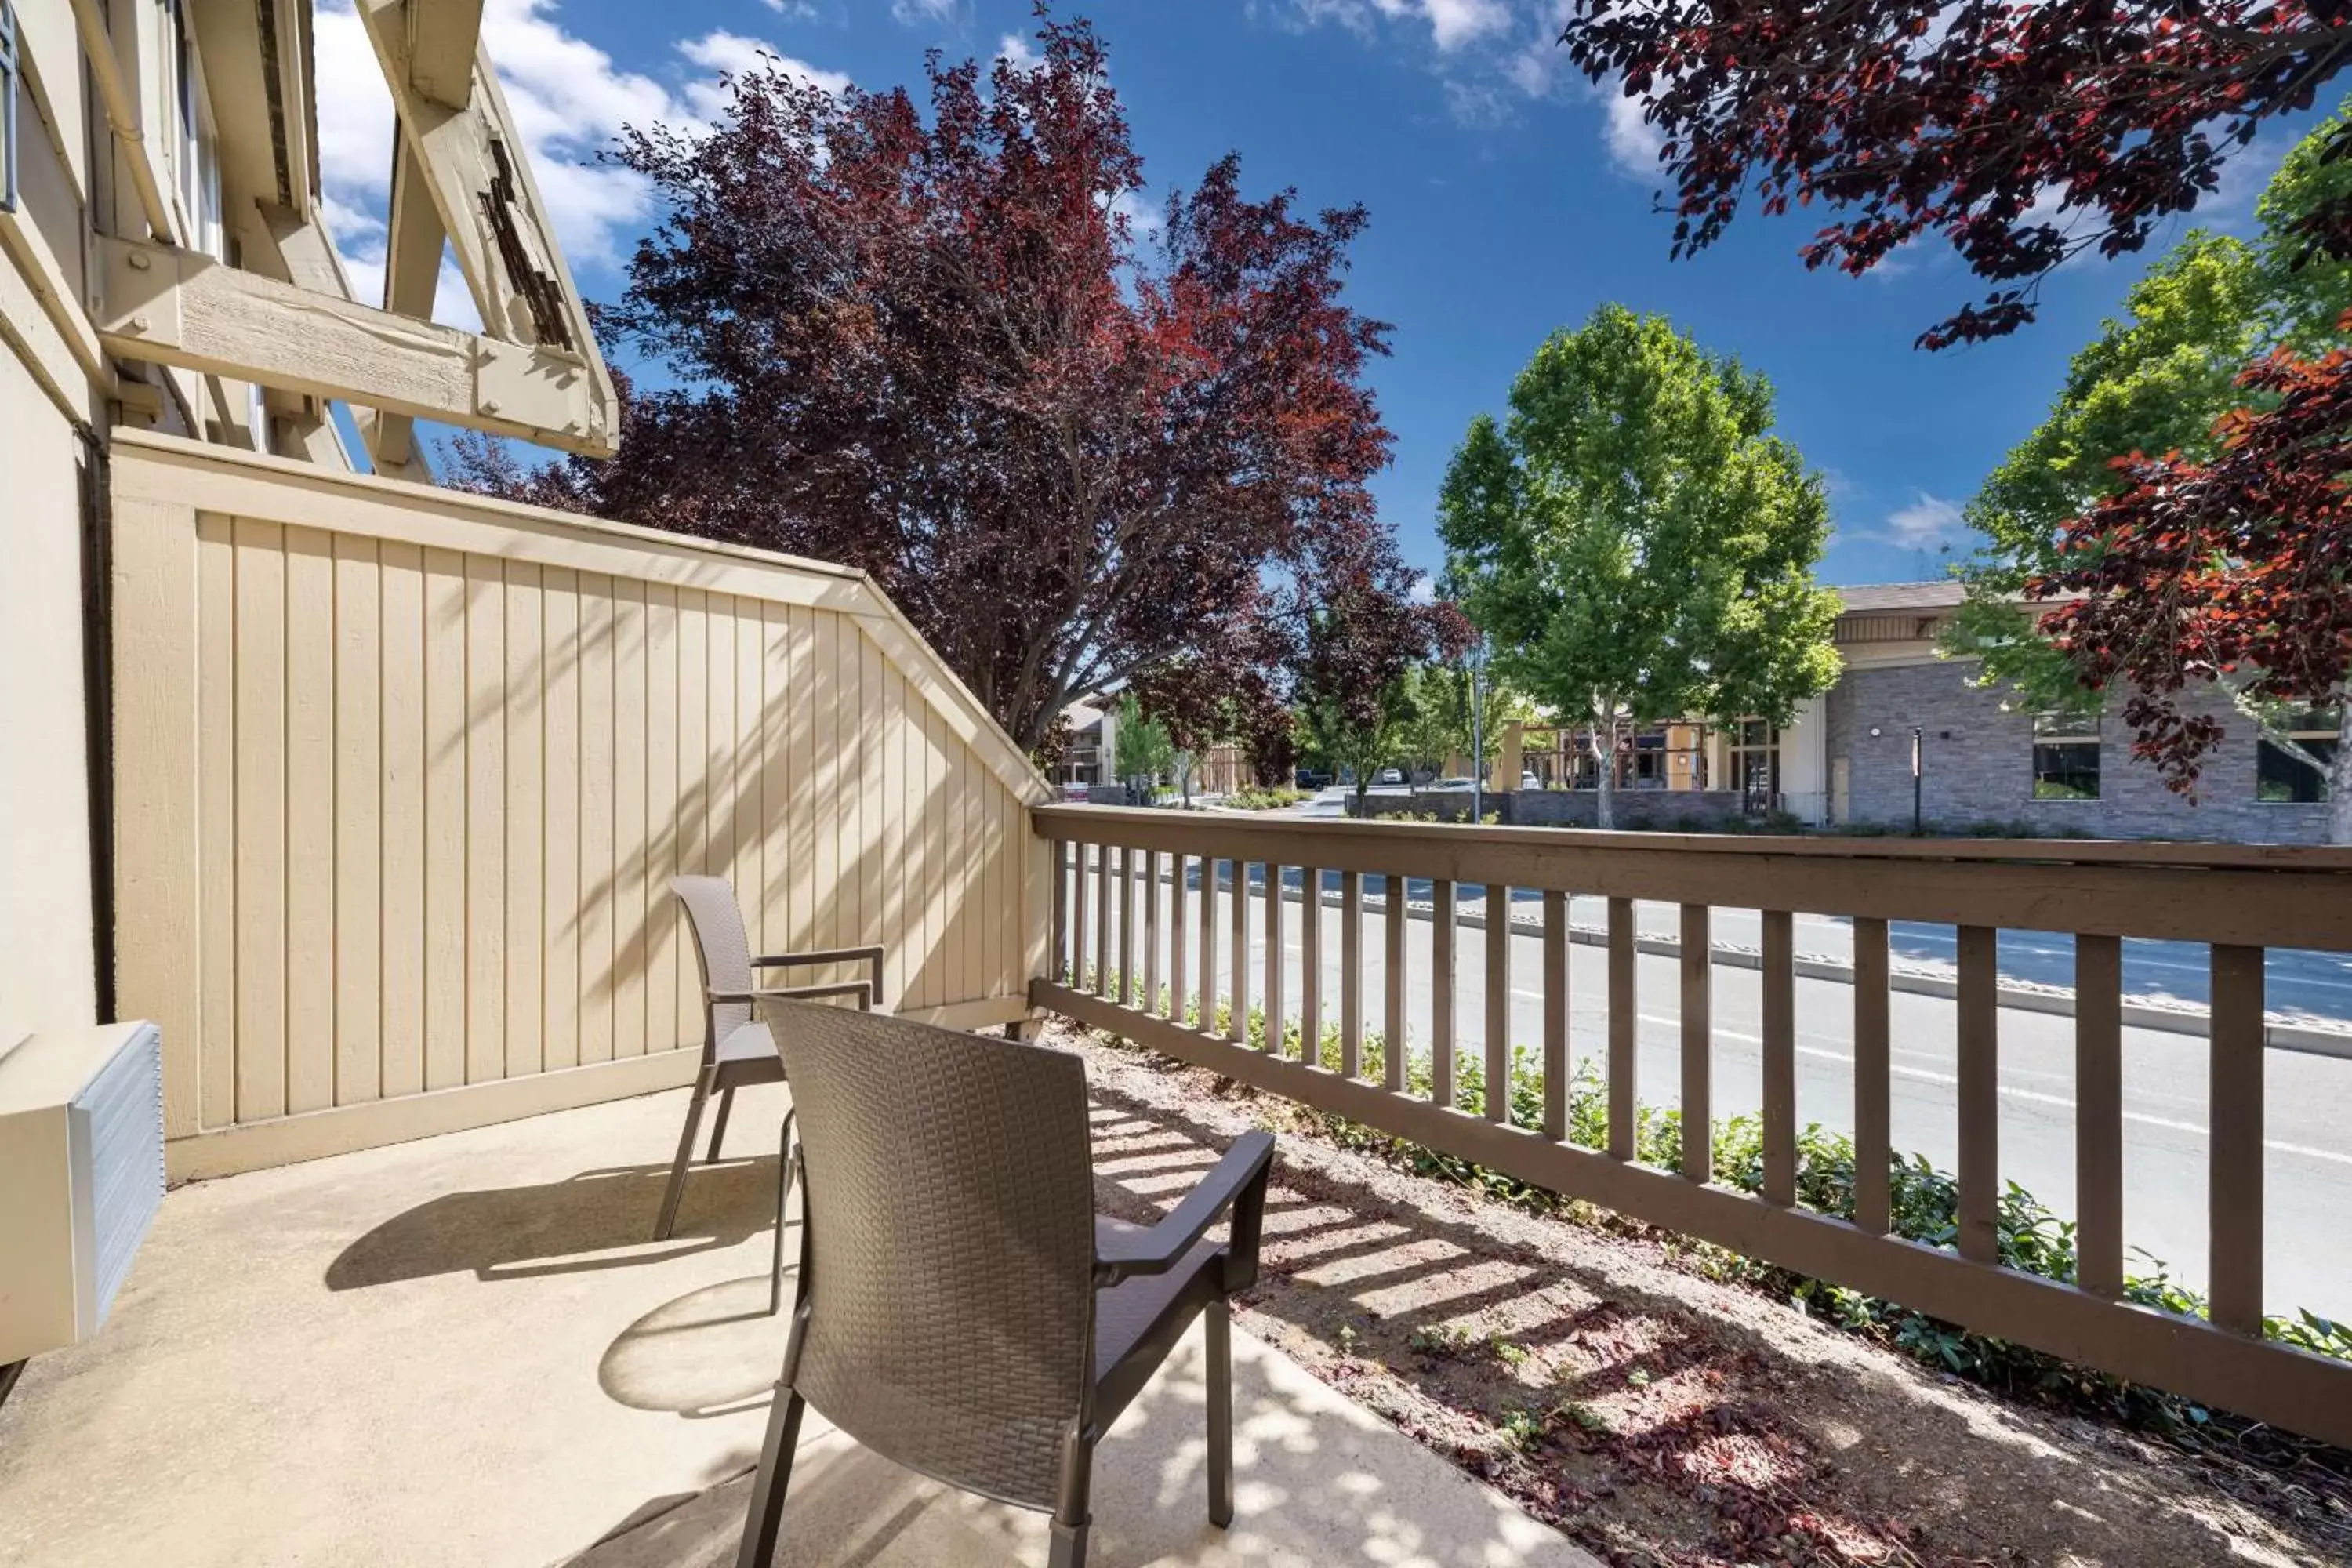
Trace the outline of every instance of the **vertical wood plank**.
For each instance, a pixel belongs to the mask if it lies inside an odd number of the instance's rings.
[[[1556,1142],[1568,1136],[1568,1092],[1571,1072],[1569,1049],[1570,991],[1569,941],[1569,906],[1566,892],[1546,889],[1542,896],[1543,954],[1543,1062],[1545,1136]]]
[[[373,1100],[385,1092],[383,1053],[386,999],[383,988],[383,877],[387,842],[383,810],[384,672],[382,658],[382,571],[375,540],[341,532],[331,537],[333,563],[333,823],[334,955],[331,976],[335,1044],[334,1104]]]
[[[1347,870],[1339,875],[1340,942],[1339,984],[1340,999],[1340,1073],[1350,1079],[1360,1077],[1364,1008],[1362,921],[1362,877],[1360,871]]]
[[[456,552],[429,547],[425,552],[425,1087],[429,1091],[468,1082],[468,989],[471,960],[467,912],[471,877],[468,836],[473,763],[470,754],[468,650],[473,621],[473,589],[467,558]]]
[[[1070,906],[1071,843],[1056,837],[1051,844],[1053,873],[1052,903],[1052,948],[1055,979],[1066,983],[1070,975],[1070,959],[1068,945],[1071,934]]]
[[[1171,856],[1169,977],[1167,1017],[1181,1022],[1186,1010],[1189,973],[1188,949],[1192,934],[1189,918],[1188,857],[1180,851]]]
[[[1219,862],[1215,858],[1203,856],[1201,860],[1201,890],[1197,960],[1197,1006],[1196,1027],[1205,1033],[1214,1033],[1219,994],[1217,974],[1216,942]]]
[[[709,815],[714,784],[709,721],[710,595],[682,587],[677,592],[675,680],[672,689],[677,732],[677,873],[708,874],[716,868],[710,856]],[[672,1037],[682,1045],[698,1044],[704,1024],[699,995],[699,972],[691,940],[667,886],[658,889],[666,922],[676,933],[672,945]]]
[[[1891,1084],[1888,923],[1885,919],[1858,917],[1851,922],[1855,979],[1853,989],[1855,1167],[1855,1225],[1872,1235],[1883,1235],[1891,1228]]]
[[[541,566],[509,560],[505,566],[505,855],[506,976],[504,1021],[504,1076],[513,1078],[537,1074],[544,1066],[545,881],[546,800],[544,758],[546,657]]]
[[[760,752],[761,879],[756,893],[746,892],[758,912],[760,949],[772,952],[790,950],[789,879],[790,725],[787,709],[795,697],[791,677],[789,613],[785,605],[765,601],[758,605],[755,636],[758,652],[757,709]],[[900,930],[893,928],[888,962],[893,996],[903,989],[903,972],[908,957]],[[888,716],[892,743],[902,746],[903,711],[894,710]],[[891,784],[895,808],[903,782],[902,771],[895,770]]]
[[[2080,934],[2074,937],[2077,1266],[2077,1284],[2086,1291],[2112,1298],[2121,1294],[2124,1263],[2122,1189],[2123,1162],[2121,1025],[2122,954],[2119,938]]]
[[[1685,904],[1680,910],[1680,985],[1682,1175],[1692,1182],[1712,1181],[1712,1068],[1710,910],[1705,904]]]
[[[1763,1157],[1763,1195],[1767,1201],[1786,1205],[1796,1202],[1796,1066],[1794,1027],[1794,957],[1793,916],[1789,910],[1761,910],[1761,990]]]
[[[1265,866],[1263,890],[1265,901],[1265,987],[1263,1047],[1267,1053],[1279,1057],[1284,1053],[1286,1017],[1286,963],[1285,867],[1270,862]]]
[[[206,985],[222,978],[205,963],[204,904],[222,895],[201,879],[200,665],[203,637],[197,516],[184,505],[119,503],[114,513],[112,692],[89,692],[89,701],[111,701],[114,744],[116,980],[117,1016],[153,1019],[162,1035],[165,1135],[193,1135],[202,1124],[206,1042]],[[36,899],[40,890],[19,885],[12,896]]]
[[[1113,858],[1115,851],[1110,845],[1098,846],[1097,896],[1097,967],[1092,988],[1096,994],[1106,996],[1116,994],[1111,972],[1117,959],[1117,951],[1113,944],[1114,900]]]
[[[1989,926],[1958,927],[1958,1248],[1963,1257],[1985,1264],[1998,1261],[1999,1160],[1997,931]]]
[[[422,551],[415,545],[387,540],[379,543],[380,582],[382,888],[382,1090],[387,1097],[418,1093],[425,1088],[425,858],[424,584]]]
[[[1322,870],[1307,866],[1301,870],[1304,899],[1301,916],[1300,1005],[1302,1060],[1311,1065],[1320,1065],[1323,1016],[1322,906]]]
[[[1090,843],[1082,840],[1076,845],[1073,869],[1072,969],[1070,983],[1075,989],[1085,990],[1090,987],[1088,931],[1091,893],[1090,863],[1096,847]]]
[[[284,1115],[287,1109],[286,773],[285,578],[284,530],[277,524],[239,518],[236,521],[236,869],[238,931],[236,963],[236,1119],[241,1121]]]
[[[335,579],[332,536],[320,530],[289,526],[286,531],[286,606],[284,663],[287,723],[285,772],[286,851],[286,1110],[289,1114],[329,1108],[335,1102],[336,1040],[335,944]]]
[[[1235,1043],[1246,1043],[1249,983],[1249,897],[1247,863],[1235,858],[1231,865],[1230,921],[1231,937],[1228,991],[1228,1037]]]
[[[1123,847],[1118,851],[1118,907],[1116,921],[1118,942],[1118,980],[1116,997],[1122,1005],[1134,1005],[1139,991],[1136,963],[1137,850]]]
[[[2264,953],[2260,948],[2217,944],[2211,948],[2210,1086],[2211,1132],[2209,1143],[2210,1321],[2218,1327],[2250,1335],[2261,1333],[2264,1289]]]
[[[1160,861],[1158,852],[1147,850],[1142,860],[1142,894],[1145,909],[1143,931],[1143,988],[1139,1005],[1149,1013],[1158,1014],[1161,1009],[1160,970]]]
[[[1486,1016],[1484,1034],[1485,1116],[1489,1121],[1503,1122],[1508,1121],[1510,1095],[1510,889],[1507,885],[1488,884],[1485,890]]]
[[[580,600],[576,571],[551,565],[543,574],[544,692],[543,744],[543,1000],[540,1024],[542,1068],[556,1069],[578,1065],[582,1058],[581,1035],[582,795]]]
[[[1390,1092],[1401,1092],[1405,1089],[1409,1044],[1406,1000],[1410,913],[1407,879],[1397,873],[1384,875],[1383,937],[1384,942],[1383,1084]]]
[[[616,983],[614,987],[614,1048],[615,1058],[637,1058],[648,1049],[646,1023],[647,978],[650,963],[646,894],[651,828],[647,815],[648,775],[651,765],[647,714],[648,628],[644,583],[615,578],[614,585],[614,794],[615,878],[612,913]]]
[[[467,818],[465,838],[467,869],[465,929],[467,939],[467,1082],[498,1081],[505,1073],[506,973],[505,861],[506,742],[505,702],[506,581],[498,559],[468,553],[467,560]]]
[[[678,1022],[678,964],[682,937],[668,879],[681,868],[681,775],[678,751],[678,706],[680,637],[677,590],[672,584],[647,583],[646,588],[646,651],[645,732],[646,736],[646,848],[638,917],[645,939],[645,1049],[647,1055],[700,1043],[699,1033],[681,1034]]]
[[[197,517],[198,639],[197,911],[201,952],[202,1061],[197,1112],[203,1128],[226,1126],[236,1120],[236,962],[240,928],[237,906],[237,764],[236,552],[231,519],[206,512]],[[174,1137],[197,1129],[186,1123],[187,1109],[171,1105],[171,1068],[167,1062],[167,1133]],[[117,612],[117,637],[125,637],[124,612]],[[118,988],[125,1006],[131,1005],[130,992]]]
[[[1439,1106],[1452,1108],[1455,1101],[1456,886],[1452,880],[1441,879],[1433,882],[1432,967],[1432,1100]]]
[[[579,690],[580,802],[578,964],[578,1059],[588,1064],[614,1059],[615,987],[613,914],[615,886],[615,653],[612,579],[597,574],[583,574],[579,581]]]
[[[1638,1014],[1635,909],[1632,898],[1611,896],[1607,904],[1607,1058],[1609,1152],[1616,1159],[1632,1161],[1637,1154]]]
[[[874,928],[875,939],[885,945],[884,996],[877,999],[877,1008],[894,1011],[908,990],[906,811],[904,779],[907,689],[903,675],[893,666],[885,666],[882,673],[879,736],[881,749],[875,785],[882,817],[880,863],[882,910]],[[782,800],[772,788],[763,810],[773,815]],[[768,876],[772,880],[781,866],[781,853],[772,859]]]

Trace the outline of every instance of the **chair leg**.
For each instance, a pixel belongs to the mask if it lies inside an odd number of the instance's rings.
[[[805,1401],[787,1384],[780,1383],[775,1389],[765,1442],[750,1503],[745,1531],[739,1549],[736,1568],[771,1568],[779,1535],[781,1515],[788,1489]]]
[[[1048,1568],[1085,1568],[1090,1526],[1087,1523],[1068,1524],[1056,1517],[1051,1526]]]
[[[1234,1513],[1232,1463],[1232,1373],[1230,1310],[1227,1301],[1221,1300],[1210,1303],[1205,1312],[1207,1421],[1207,1465],[1210,1522],[1222,1529],[1230,1525]]]
[[[1048,1568],[1085,1568],[1090,1525],[1090,1489],[1093,1446],[1092,1434],[1074,1426],[1065,1437],[1058,1497],[1051,1523]]]
[[[706,1156],[706,1163],[716,1162],[719,1157],[721,1143],[730,1112],[735,1090],[731,1086],[720,1092],[718,1110],[709,1148]]]
[[[780,1140],[778,1193],[775,1214],[770,1316],[781,1310],[787,1203],[793,1178],[793,1139],[795,1114],[788,1110]]]
[[[678,1145],[652,1239],[664,1242],[671,1237],[682,1195],[683,1187],[703,1107],[709,1094],[712,1074],[708,1068],[698,1077],[688,1104]]]

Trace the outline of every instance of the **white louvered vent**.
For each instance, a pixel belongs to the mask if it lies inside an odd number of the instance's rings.
[[[87,1334],[102,1322],[161,1205],[166,1181],[162,1131],[162,1082],[159,1037],[152,1027],[134,1037],[71,1103],[75,1142],[86,1159],[92,1191],[89,1208],[91,1242],[82,1288],[94,1316],[82,1331]]]

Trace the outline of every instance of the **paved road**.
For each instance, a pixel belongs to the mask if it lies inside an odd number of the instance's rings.
[[[2266,956],[2266,1005],[2271,1011],[2318,1019],[2352,1021],[2352,955],[2275,949]],[[2195,943],[2129,940],[2123,944],[2126,992],[2136,996],[2204,1005],[2209,1001],[2210,968],[2205,949]],[[2069,933],[2002,930],[1998,938],[1999,967],[2005,979],[2063,987],[2073,984],[2073,940]],[[1917,968],[1950,970],[1956,965],[1957,931],[1951,926],[1898,921],[1890,926],[1890,951],[1895,963]],[[1851,925],[1843,918],[1800,913],[1796,918],[1796,945],[1801,953],[1843,959],[1851,955]],[[1713,913],[1713,938],[1717,943],[1760,945],[1759,921],[1756,910],[1720,908]],[[1636,905],[1637,924],[1645,934],[1678,935],[1679,913],[1672,904],[1643,902]],[[1299,816],[1343,816],[1344,792],[1328,789],[1299,807]],[[1605,921],[1605,900],[1574,900],[1573,921],[1598,925]],[[1459,888],[1460,899],[1484,900],[1484,889],[1465,884]],[[1427,900],[1428,883],[1410,882],[1409,897]],[[1519,889],[1513,897],[1521,903],[1538,900],[1539,893]]]
[[[2267,1054],[2266,1301],[2274,1312],[2303,1307],[2340,1319],[2352,1313],[2352,1060],[2275,1049]],[[2199,1037],[2129,1028],[2125,1031],[2125,1241],[2168,1262],[2175,1276],[2201,1289],[2206,1274],[2206,1044]],[[2001,1172],[2065,1215],[2074,1209],[2072,1023],[2068,1018],[2004,1008],[2000,1016]],[[1951,1170],[1957,1159],[1954,1005],[1944,999],[1892,994],[1892,1141]],[[1850,1132],[1853,1103],[1852,986],[1837,982],[1798,980],[1799,1120]],[[1759,975],[1718,966],[1713,975],[1716,1114],[1754,1111],[1760,1106]],[[1649,1104],[1675,1106],[1679,1088],[1678,965],[1672,958],[1644,955],[1637,961],[1640,1094]],[[1570,947],[1570,1051],[1598,1073],[1605,1055],[1605,950]],[[1456,1043],[1474,1057],[1483,1048],[1485,934],[1467,929],[1457,931]],[[1541,1040],[1540,938],[1513,937],[1512,1041],[1531,1049]],[[1409,1036],[1418,1043],[1431,1037],[1430,921],[1411,921],[1407,926]],[[1376,1022],[1385,991],[1383,917],[1368,909],[1362,934],[1365,1016]],[[1336,1020],[1339,1005],[1339,910],[1322,910],[1326,1016]],[[1298,1016],[1302,904],[1286,908],[1286,994],[1291,1016]],[[1252,899],[1253,997],[1264,998],[1263,902]],[[1221,983],[1229,950],[1230,890],[1220,889],[1217,931]],[[1190,921],[1197,933],[1197,874]]]

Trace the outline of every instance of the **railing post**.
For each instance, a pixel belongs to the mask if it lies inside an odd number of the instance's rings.
[[[1117,996],[1122,1005],[1133,1005],[1137,999],[1138,981],[1135,966],[1135,907],[1136,901],[1135,849],[1122,846],[1119,854],[1118,945],[1119,960],[1119,978]]]
[[[1874,1236],[1891,1229],[1890,1142],[1891,1089],[1888,921],[1882,918],[1857,917],[1853,921],[1855,1147],[1854,1223]]]
[[[1087,958],[1089,896],[1088,857],[1095,847],[1087,840],[1076,841],[1072,880],[1073,912],[1071,925],[1071,972],[1069,983],[1073,990],[1089,989]]]
[[[1109,972],[1114,954],[1112,941],[1113,903],[1112,847],[1106,844],[1099,847],[1097,894],[1097,928],[1095,984],[1092,988],[1096,994],[1108,996],[1113,994]]]
[[[1406,1086],[1408,1037],[1406,998],[1409,907],[1405,877],[1387,872],[1383,878],[1385,895],[1383,936],[1385,948],[1384,977],[1383,1068],[1384,1087],[1391,1092],[1401,1092]]]
[[[1144,855],[1142,895],[1145,906],[1143,971],[1143,989],[1139,1003],[1146,1012],[1158,1013],[1160,1009],[1160,854],[1155,850],[1147,850]]]
[[[1638,1020],[1635,910],[1633,899],[1612,895],[1608,900],[1607,1070],[1609,1111],[1609,1152],[1616,1160],[1632,1161],[1637,1157]]]
[[[1209,855],[1201,856],[1201,896],[1199,929],[1196,1026],[1203,1033],[1214,1034],[1216,1027],[1215,1015],[1218,1003],[1218,990],[1215,932],[1218,893],[1218,858]]]
[[[1712,1180],[1711,1019],[1709,906],[1687,903],[1681,906],[1680,969],[1682,1175],[1694,1182],[1706,1183]]]
[[[1310,1065],[1319,1065],[1322,1014],[1321,869],[1312,867],[1301,867],[1303,892],[1301,933],[1302,953],[1300,978],[1302,1035],[1301,1059]]]
[[[1069,928],[1068,841],[1057,838],[1051,842],[1051,861],[1053,868],[1052,925],[1049,952],[1056,979],[1067,979]]]
[[[1984,926],[1964,925],[1958,929],[1958,1249],[1963,1257],[1980,1263],[1997,1263],[1999,1196],[1998,1006],[1997,930]]]
[[[1544,1132],[1547,1138],[1557,1141],[1567,1138],[1568,1091],[1570,1074],[1569,1056],[1570,980],[1569,959],[1569,899],[1564,891],[1546,889],[1542,896],[1543,949],[1543,1011]]]
[[[1171,890],[1169,975],[1167,1017],[1181,1022],[1186,1007],[1188,972],[1187,949],[1190,933],[1188,919],[1188,855],[1180,851],[1171,856],[1172,875]]]
[[[1265,868],[1265,969],[1264,1049],[1271,1056],[1280,1057],[1284,1051],[1286,1006],[1285,989],[1286,952],[1285,922],[1285,867],[1270,860]]]
[[[1794,1034],[1794,973],[1793,917],[1790,910],[1761,910],[1761,982],[1763,1167],[1762,1195],[1769,1202],[1784,1205],[1794,1204],[1796,1194],[1796,1076]]]
[[[1232,1042],[1247,1043],[1249,921],[1248,863],[1237,858],[1232,861],[1232,884],[1230,915],[1229,1019],[1227,1034]]]
[[[2211,1320],[2216,1326],[2243,1334],[2260,1334],[2263,1310],[2264,955],[2262,948],[2218,944],[2211,947],[2209,1178],[2210,1298]]]
[[[2121,1039],[2121,941],[2114,936],[2077,935],[2074,939],[2075,971],[2077,1224],[2077,1284],[2088,1292],[2115,1298],[2122,1291],[2124,1250],[2122,1212],[2123,1142]]]

